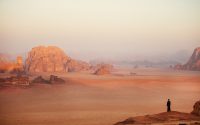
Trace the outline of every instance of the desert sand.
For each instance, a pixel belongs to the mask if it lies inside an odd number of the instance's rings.
[[[66,84],[57,84],[53,85],[45,84],[35,84],[26,88],[15,87],[1,88],[0,93],[0,123],[3,125],[111,125],[123,120],[131,116],[133,117],[143,115],[154,114],[166,111],[166,102],[169,97],[172,102],[172,110],[183,112],[190,113],[195,102],[199,100],[200,90],[200,72],[194,71],[179,71],[164,69],[147,68],[141,69],[119,68],[107,75],[97,76],[90,72],[53,73],[66,81]],[[31,79],[32,79],[39,75],[47,77],[51,74],[49,73],[31,74]],[[1,74],[1,77],[5,77],[5,74]],[[135,75],[130,75],[131,71]]]

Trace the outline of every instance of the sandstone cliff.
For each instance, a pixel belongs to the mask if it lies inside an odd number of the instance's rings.
[[[34,47],[28,54],[28,56],[26,60],[26,71],[31,72],[57,72],[79,71],[81,70],[86,69],[90,66],[87,63],[78,61],[72,59],[68,56],[59,48],[55,46],[46,46],[48,47],[42,46],[37,46],[39,47]]]

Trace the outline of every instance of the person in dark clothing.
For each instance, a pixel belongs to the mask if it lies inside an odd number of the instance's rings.
[[[167,104],[167,112],[170,112],[171,110],[171,103],[170,99],[168,99]]]

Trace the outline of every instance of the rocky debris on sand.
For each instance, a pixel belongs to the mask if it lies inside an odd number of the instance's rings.
[[[23,85],[21,86],[26,86],[30,85],[29,77],[27,76],[10,76],[12,77],[4,78],[0,78],[0,81],[1,85],[21,85],[19,86]]]
[[[32,79],[32,83],[43,83],[47,84],[60,83],[65,83],[65,80],[62,79],[57,76],[53,75],[50,75],[50,76],[49,80],[44,79],[42,76],[40,76],[36,77],[33,81]]]
[[[32,49],[28,54],[28,56],[26,60],[26,71],[31,72],[67,72],[84,70],[88,68],[89,66],[89,64],[85,62],[79,61],[72,59],[64,53],[64,51],[59,48],[55,46],[46,46],[48,47],[43,46],[33,47]]]
[[[174,69],[183,70],[191,70],[200,71],[200,47],[199,47],[195,49],[192,55],[186,64],[182,65],[180,64],[175,65],[174,68]]]
[[[193,111],[191,113],[195,115],[200,116],[200,100],[196,102],[193,107]]]

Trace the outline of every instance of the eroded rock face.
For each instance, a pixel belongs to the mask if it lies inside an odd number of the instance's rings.
[[[71,72],[75,71],[86,70],[89,68],[89,64],[85,62],[72,59],[65,54],[60,48],[53,46],[46,46],[48,47],[43,46],[39,46],[34,48],[29,52],[28,57],[26,60],[26,71],[31,72]]]
[[[195,115],[200,116],[200,100],[196,102],[193,107],[193,111],[191,113]]]
[[[34,48],[28,53],[28,58],[26,60],[26,70],[30,72],[66,72],[66,62],[70,60],[70,59],[60,48],[53,46],[46,46],[48,47],[43,46],[39,46]]]
[[[186,64],[182,65],[179,64],[174,67],[175,69],[182,70],[193,70],[200,71],[200,47],[199,47],[195,49],[192,55],[189,60]]]

